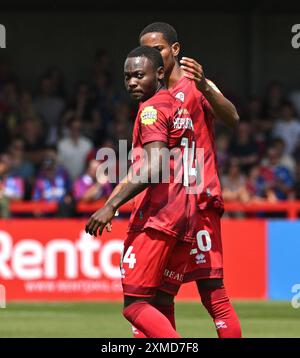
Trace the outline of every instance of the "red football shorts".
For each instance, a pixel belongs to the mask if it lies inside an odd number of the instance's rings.
[[[147,228],[144,232],[133,232],[129,233],[124,243],[124,249],[121,264],[121,271],[123,291],[124,295],[142,297],[151,297],[155,295],[158,287],[161,285],[164,271],[178,239],[151,228]]]
[[[221,237],[220,212],[213,208],[208,208],[203,210],[199,210],[193,215],[193,219],[190,225],[194,238],[192,248],[188,250],[190,243],[181,241],[176,242],[174,249],[166,268],[164,276],[163,283],[159,289],[176,296],[181,284],[193,281],[204,279],[223,278],[223,254]]]

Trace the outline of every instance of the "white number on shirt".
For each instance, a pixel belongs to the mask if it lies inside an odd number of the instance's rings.
[[[136,262],[135,254],[133,252],[132,254],[133,246],[129,246],[123,258],[122,263],[122,264],[127,263],[129,264],[129,268],[132,269],[133,269]]]
[[[212,244],[210,236],[208,232],[209,231],[204,230],[200,230],[197,234],[197,242],[198,246],[201,251],[206,252],[210,250],[211,250]],[[203,237],[205,237],[206,244],[204,244]]]
[[[181,143],[181,144],[184,148],[183,155],[183,166],[184,174],[183,185],[187,187],[189,186],[189,176],[195,176],[197,175],[197,171],[195,165],[193,168],[193,164],[195,164],[195,143],[196,142],[192,141],[192,148],[189,148],[188,138],[184,137],[183,136]]]

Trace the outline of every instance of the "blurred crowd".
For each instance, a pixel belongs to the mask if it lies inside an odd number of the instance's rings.
[[[10,217],[9,202],[13,200],[39,200],[54,201],[58,203],[61,216],[76,216],[76,205],[78,201],[91,202],[108,197],[114,186],[107,182],[99,183],[96,179],[96,173],[99,162],[95,159],[98,148],[107,147],[118,150],[119,139],[126,139],[130,150],[133,122],[137,108],[123,91],[118,91],[113,73],[111,59],[106,51],[98,50],[92,62],[90,75],[74,86],[73,90],[68,91],[63,71],[58,67],[49,67],[36,82],[36,88],[23,88],[10,60],[0,60],[0,217]],[[235,103],[240,114],[241,122],[236,132],[231,132],[219,124],[216,129],[217,157],[225,201],[267,201],[272,202],[290,199],[300,199],[300,88],[289,93],[285,92],[285,84],[274,81],[266,85],[265,95],[248,98],[239,98],[226,92],[216,79],[215,81],[225,95]]]
[[[217,141],[217,155],[224,199],[228,201],[239,201],[243,202],[258,201],[274,202],[278,201],[300,199],[300,119],[298,113],[300,113],[300,89],[288,93],[284,92],[284,85],[276,81],[267,84],[265,96],[259,97],[252,97],[244,101],[237,101],[241,121],[237,130],[233,133],[228,134],[222,130],[218,130]]]

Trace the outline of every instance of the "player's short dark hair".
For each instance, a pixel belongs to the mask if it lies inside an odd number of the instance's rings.
[[[168,43],[170,45],[172,45],[179,40],[176,31],[170,24],[162,22],[156,22],[150,24],[143,29],[139,36],[139,40],[144,35],[148,33],[157,32],[162,34],[164,38]]]
[[[162,57],[160,53],[157,49],[149,47],[150,46],[141,46],[132,50],[127,56],[127,58],[140,57],[144,57],[148,58],[151,62],[153,66],[154,70],[164,66]]]

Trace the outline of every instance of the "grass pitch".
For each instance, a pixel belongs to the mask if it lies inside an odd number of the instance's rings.
[[[0,337],[86,337],[96,338],[103,337],[131,337],[131,327],[122,316],[122,303],[115,303],[14,303],[9,303],[5,309],[0,309]],[[240,318],[244,337],[300,337],[300,309],[294,309],[289,302],[249,302],[235,301],[234,306]],[[176,312],[177,330],[184,337],[216,337],[216,333],[212,322],[206,311],[199,303],[194,302],[188,303],[179,301],[176,305]]]

